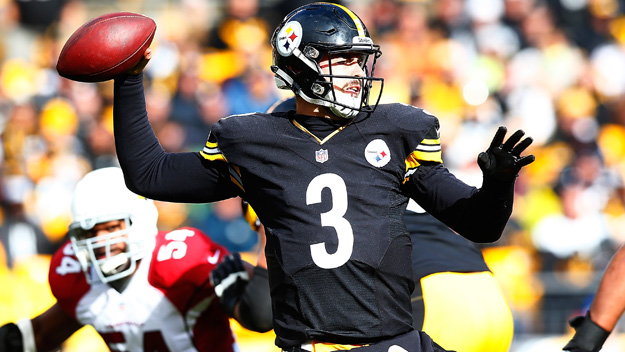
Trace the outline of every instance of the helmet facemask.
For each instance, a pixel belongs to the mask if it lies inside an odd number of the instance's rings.
[[[74,252],[89,283],[103,282],[108,283],[128,276],[134,273],[139,260],[150,254],[154,246],[157,229],[158,212],[153,201],[134,194],[126,187],[121,169],[115,167],[98,169],[89,173],[77,184],[72,201],[72,222],[69,227],[69,233]],[[116,248],[125,243],[125,248],[120,254]],[[111,224],[112,228],[108,228],[108,222],[119,221]]]
[[[124,228],[120,230],[96,236],[91,236],[89,229],[84,229],[82,224],[75,222],[70,225],[70,237],[75,254],[86,276],[88,283],[102,282],[105,283],[114,281],[128,276],[134,272],[136,268],[136,257],[141,251],[140,244],[132,242],[130,236],[131,222],[129,214],[121,214],[109,220],[97,220],[99,224],[114,220],[120,220],[125,224]],[[113,248],[120,243],[125,244],[125,250],[120,253],[113,254]]]
[[[373,49],[369,46],[359,48],[358,46],[352,46],[348,49],[328,50],[326,54],[328,61],[328,74],[319,73],[319,79],[312,84],[311,89],[318,97],[323,102],[317,102],[318,105],[326,106],[336,115],[345,118],[352,118],[360,112],[373,112],[379,102],[380,94],[376,98],[375,104],[369,105],[370,95],[374,82],[379,81],[383,86],[383,79],[374,77],[368,72],[372,71],[381,52]],[[333,71],[334,63],[339,58],[346,55],[349,56],[355,55],[359,57],[359,64],[363,70],[365,76],[352,76],[336,74]],[[358,95],[357,96],[344,92],[336,82],[339,81],[344,82],[343,86],[355,85],[359,87]],[[367,64],[371,56],[373,56],[370,65]]]
[[[284,71],[275,65],[271,67],[276,75],[276,83],[280,89],[290,89],[309,103],[327,107],[337,116],[345,118],[352,118],[360,112],[373,112],[378,105],[383,87],[383,78],[374,77],[373,74],[377,60],[381,53],[378,45],[368,44],[356,44],[337,47],[327,48],[320,46],[306,46],[303,53],[296,54],[291,60],[302,61],[296,65],[287,66]],[[332,61],[344,55],[357,55],[362,56],[362,67],[364,71],[364,76],[351,76],[334,74],[332,70]],[[335,88],[334,86],[337,79],[342,80],[352,80],[357,81],[360,88],[358,96],[354,97]],[[380,86],[374,103],[370,105],[370,95],[374,82],[379,82]],[[329,73],[323,73],[319,63],[326,56],[329,62]]]

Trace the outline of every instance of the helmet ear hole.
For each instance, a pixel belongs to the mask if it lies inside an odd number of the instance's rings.
[[[324,93],[324,89],[321,85],[317,83],[313,83],[311,87],[312,91],[316,94],[319,95],[323,95]]]

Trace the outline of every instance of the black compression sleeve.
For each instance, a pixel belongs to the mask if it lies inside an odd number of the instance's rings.
[[[16,324],[12,323],[8,323],[0,327],[0,351],[7,352],[22,352],[23,350],[22,334],[20,330]]]
[[[125,176],[127,186],[136,193],[152,199],[176,202],[186,202],[199,203],[215,201],[236,196],[238,191],[230,180],[228,164],[220,161],[210,162],[203,159],[199,153],[166,153],[161,146],[152,129],[148,119],[143,88],[143,74],[130,76],[116,78],[114,88],[114,130],[117,155]]]
[[[272,309],[267,269],[256,266],[252,277],[246,287],[240,301],[239,310],[239,321],[241,325],[248,329],[259,332],[266,332],[272,329]]]
[[[425,164],[420,166],[405,185],[408,193],[412,197],[427,211],[464,237],[474,242],[481,243],[493,242],[499,239],[512,212],[514,184],[514,179],[507,181],[501,181],[485,178],[480,189],[470,186],[459,180],[444,167],[440,164]]]

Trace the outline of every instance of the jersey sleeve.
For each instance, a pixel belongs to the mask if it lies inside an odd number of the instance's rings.
[[[153,253],[150,272],[148,279],[151,285],[162,291],[182,312],[190,299],[195,300],[211,295],[214,291],[209,281],[209,276],[212,270],[222,261],[223,257],[229,254],[227,249],[213,241],[205,234],[197,229],[187,227],[168,232],[162,232],[158,234],[155,249]]]
[[[81,297],[89,291],[90,287],[86,280],[85,276],[75,255],[70,242],[68,240],[53,256],[50,264],[49,273],[49,282],[52,293],[64,311],[76,320],[76,308]]]
[[[469,185],[459,179],[442,164],[441,152],[440,131],[438,120],[433,116],[422,109],[411,107],[417,119],[412,119],[407,117],[410,113],[408,106],[403,106],[394,116],[395,121],[400,121],[415,132],[413,138],[405,133],[403,138],[410,147],[414,146],[414,150],[410,151],[406,160],[406,172],[404,180],[404,194],[413,199],[429,213],[464,237],[474,242],[483,243],[490,243],[499,239],[511,214],[513,201],[514,183],[484,183],[480,189]]]
[[[405,181],[407,181],[416,171],[422,164],[442,164],[442,159],[440,129],[440,124],[436,117],[425,110],[420,108],[405,104],[392,104],[384,108],[388,110],[384,113],[392,124],[393,131],[399,131],[402,140],[405,156]]]
[[[143,74],[135,76],[130,76],[115,79],[114,96],[114,120],[116,149],[121,168],[124,172],[126,183],[130,190],[140,195],[153,199],[173,202],[200,203],[222,200],[239,195],[238,188],[231,182],[228,165],[222,161],[210,162],[201,156],[200,152],[168,153],[163,150],[150,125],[146,108],[143,85]]]
[[[282,149],[275,137],[274,123],[276,119],[285,118],[261,113],[251,113],[229,116],[218,121],[212,128],[205,146],[199,154],[208,161],[227,161],[229,166],[229,175],[231,182],[237,186],[241,192],[241,197],[246,191],[241,168],[249,170],[271,162],[271,156],[266,154],[266,150],[278,150]]]

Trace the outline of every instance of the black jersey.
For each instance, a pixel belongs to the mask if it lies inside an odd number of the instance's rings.
[[[490,271],[485,261],[480,248],[474,243],[455,233],[431,215],[426,213],[407,211],[404,218],[405,223],[411,236],[413,248],[412,257],[412,262],[415,279],[417,283],[424,277],[434,273],[445,272],[475,272]]]
[[[459,181],[442,166],[438,120],[420,109],[402,104],[380,105],[373,114],[362,113],[324,138],[317,138],[287,113],[237,115],[221,119],[212,129],[202,153],[165,153],[150,128],[145,109],[141,76],[116,80],[114,114],[116,146],[128,187],[134,192],[153,199],[182,202],[210,202],[241,194],[252,206],[267,229],[266,249],[277,345],[284,348],[314,339],[325,342],[346,343],[373,342],[412,330],[410,297],[414,284],[412,275],[410,238],[403,221],[408,196],[415,199],[429,212],[465,236],[484,236],[484,240],[497,240],[510,214],[513,182],[478,190]]]
[[[211,159],[222,157],[238,169],[245,198],[253,207],[265,226],[267,237],[266,251],[275,306],[281,307],[274,312],[274,328],[278,336],[293,336],[287,344],[313,339],[346,343],[346,339],[360,342],[401,333],[410,329],[412,319],[409,298],[413,288],[410,239],[403,225],[402,218],[408,199],[402,189],[405,178],[421,161],[441,162],[437,119],[409,105],[380,105],[373,116],[360,115],[322,140],[311,134],[286,113],[233,116],[222,120],[213,129],[203,155]]]

